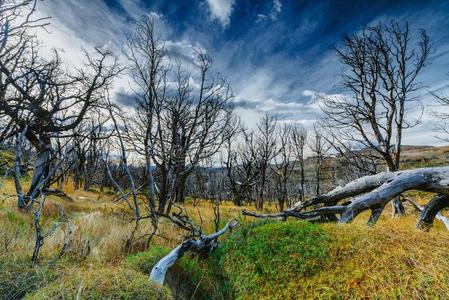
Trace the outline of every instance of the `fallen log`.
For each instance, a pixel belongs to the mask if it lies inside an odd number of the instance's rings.
[[[349,223],[362,212],[366,210],[371,210],[371,215],[368,222],[369,225],[374,225],[384,209],[386,204],[406,191],[415,190],[437,193],[439,195],[426,205],[421,218],[420,216],[421,223],[425,224],[432,223],[437,213],[443,208],[448,206],[449,186],[449,167],[436,167],[434,168],[424,168],[393,172],[385,172],[374,175],[362,177],[349,183],[342,187],[338,187],[326,194],[314,197],[304,202],[298,202],[288,209],[278,213],[262,215],[244,210],[243,214],[255,217],[268,218],[280,218],[285,219],[289,217],[294,217],[309,220],[314,220],[318,217],[325,216],[339,215],[338,222],[343,223]],[[323,206],[307,211],[305,209],[312,206],[316,206],[321,205]],[[340,202],[350,197],[348,201],[341,203]]]
[[[441,214],[440,211],[445,208],[449,207],[449,196],[445,195],[437,195],[430,200],[424,207],[419,206],[421,212],[417,222],[416,227],[426,231],[430,230],[433,225],[434,219],[436,218],[441,221],[442,221],[448,231],[449,229],[449,219]]]
[[[202,254],[206,254],[210,253],[215,250],[218,245],[218,238],[225,233],[238,225],[238,220],[230,220],[221,230],[209,235],[203,235],[198,239],[189,239],[185,241],[172,250],[172,251],[161,259],[156,264],[152,269],[150,275],[150,281],[158,285],[163,285],[165,278],[167,272],[169,268],[175,264],[177,260],[181,258],[187,251],[191,251]]]

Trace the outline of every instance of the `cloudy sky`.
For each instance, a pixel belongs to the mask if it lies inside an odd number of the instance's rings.
[[[339,74],[343,71],[331,48],[339,43],[343,34],[353,34],[364,26],[392,19],[407,20],[414,32],[421,28],[427,29],[434,46],[430,62],[419,79],[426,86],[422,91],[422,101],[427,106],[421,125],[408,131],[405,136],[405,144],[437,144],[431,112],[436,107],[428,91],[443,90],[449,81],[449,1],[378,0],[374,1],[350,0],[332,1],[270,0],[260,1],[238,0],[169,0],[45,0],[39,3],[38,13],[52,18],[48,33],[40,33],[40,37],[50,46],[59,49],[63,56],[75,66],[82,62],[82,48],[89,49],[98,46],[111,48],[117,55],[122,56],[124,41],[132,29],[133,20],[137,20],[147,13],[157,19],[157,25],[171,52],[187,55],[193,45],[199,45],[207,50],[214,59],[214,69],[223,73],[230,80],[235,96],[236,111],[249,126],[255,123],[258,117],[266,112],[278,114],[278,120],[311,126],[320,115],[314,100],[314,93],[344,94]],[[126,94],[130,94],[130,79],[124,75],[116,84],[116,93],[126,106]]]

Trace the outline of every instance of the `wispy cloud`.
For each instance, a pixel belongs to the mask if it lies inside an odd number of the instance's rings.
[[[282,10],[282,2],[279,0],[273,0],[272,4],[268,12],[266,13],[258,13],[256,17],[256,20],[258,23],[270,20],[272,21],[276,21],[279,15],[281,14]]]
[[[221,71],[230,81],[236,96],[234,104],[237,112],[247,124],[252,124],[265,112],[277,114],[281,122],[312,124],[320,115],[313,98],[316,93],[335,95],[347,93],[341,85],[341,75],[342,68],[330,47],[339,43],[343,33],[355,33],[364,25],[400,18],[408,20],[414,32],[420,27],[427,29],[435,45],[431,58],[432,65],[425,68],[419,79],[424,85],[422,101],[426,105],[433,105],[435,101],[428,91],[445,91],[449,82],[449,33],[446,29],[449,25],[449,4],[443,1],[410,1],[400,0],[387,4],[383,1],[354,3],[349,1],[304,1],[282,0],[248,1],[222,0],[202,0],[200,5],[192,5],[187,1],[95,0],[39,1],[39,14],[52,16],[50,34],[40,32],[40,37],[48,47],[54,47],[60,50],[63,57],[71,64],[78,65],[83,61],[81,48],[90,49],[96,46],[107,47],[121,57],[121,63],[126,64],[122,54],[124,42],[134,26],[132,21],[149,14],[157,19],[157,28],[165,40],[170,54],[181,58],[185,63],[192,58],[192,46],[199,45],[210,53],[214,60],[214,71]],[[422,124],[406,132],[406,143],[429,143],[438,141],[428,134],[432,127],[433,117],[426,111]],[[115,82],[117,99],[127,105],[131,105],[133,97],[130,78],[125,75]]]
[[[230,23],[230,18],[235,4],[235,0],[206,0],[207,6],[209,10],[211,18],[218,21],[221,25],[224,28],[228,27]]]
[[[282,4],[280,0],[274,0],[272,9],[270,13],[270,17],[272,20],[276,20],[279,14],[281,13],[282,9]]]

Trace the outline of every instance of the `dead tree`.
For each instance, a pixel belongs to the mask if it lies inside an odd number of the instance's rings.
[[[338,163],[337,174],[336,173],[337,184],[346,183],[361,177],[378,173],[378,170],[382,168],[382,162],[377,152],[367,148],[363,149],[357,148],[351,143],[344,143],[343,147],[338,142],[334,142],[332,139],[328,140],[334,150],[336,150],[335,159]]]
[[[260,215],[252,212],[244,211],[244,214],[256,217],[263,217],[280,218],[285,219],[289,217],[294,217],[307,220],[322,220],[322,216],[328,216],[339,215],[338,221],[341,223],[349,223],[362,212],[367,210],[371,210],[371,215],[367,223],[372,226],[376,223],[386,204],[406,191],[412,190],[416,190],[436,193],[437,195],[425,205],[420,217],[418,224],[423,223],[428,227],[432,224],[434,219],[438,212],[444,208],[449,207],[449,190],[448,186],[449,178],[449,167],[434,167],[392,172],[383,172],[378,174],[360,178],[320,196],[316,196],[302,203],[298,203],[289,209],[279,213]],[[306,208],[320,206],[322,207],[306,211]]]
[[[154,206],[152,206],[151,201],[147,201],[146,213],[142,210],[139,198],[143,195],[150,197],[152,195],[141,192],[146,184],[139,185],[136,179],[136,175],[132,172],[129,160],[130,153],[128,152],[129,145],[126,144],[124,136],[129,136],[129,120],[126,116],[126,114],[110,101],[109,94],[106,94],[106,105],[113,128],[111,136],[115,138],[114,144],[119,146],[115,149],[118,151],[117,155],[119,158],[119,167],[123,169],[126,180],[122,180],[127,183],[126,187],[121,185],[117,179],[113,175],[110,168],[110,158],[106,156],[103,158],[109,178],[115,187],[119,195],[119,202],[125,202],[133,214],[132,222],[134,223],[134,227],[129,238],[126,242],[126,251],[129,251],[133,244],[138,240],[143,238],[147,238],[147,245],[157,231],[158,219]],[[136,237],[141,221],[145,219],[150,219],[152,226],[151,230],[142,236]]]
[[[255,160],[258,176],[258,186],[259,192],[256,201],[256,207],[258,210],[262,210],[264,205],[264,200],[266,185],[272,174],[271,171],[271,164],[274,158],[278,153],[277,144],[278,140],[276,129],[277,123],[276,117],[266,114],[261,119],[257,125],[257,131],[255,135],[256,141],[256,160]]]
[[[300,201],[305,201],[305,149],[307,145],[307,129],[300,127],[294,127],[291,132],[291,138],[293,143],[294,149],[294,157],[297,162],[300,169]]]
[[[344,142],[354,142],[376,151],[386,164],[388,171],[394,172],[400,169],[400,162],[403,131],[417,123],[407,120],[407,109],[413,101],[418,101],[417,91],[423,86],[416,80],[419,74],[426,64],[431,49],[429,37],[425,31],[421,30],[416,40],[411,34],[407,23],[401,23],[393,20],[387,25],[380,25],[364,28],[360,33],[353,36],[345,36],[341,47],[335,49],[340,61],[346,68],[343,78],[343,84],[354,96],[320,96],[320,105],[325,116],[323,123],[341,146]],[[399,200],[393,201],[394,214],[404,214],[404,209]]]
[[[176,206],[180,210],[171,214],[163,214],[160,216],[167,218],[174,224],[180,228],[190,233],[190,237],[173,249],[170,253],[165,256],[154,265],[150,273],[150,281],[158,285],[162,286],[164,282],[166,274],[169,268],[175,264],[186,252],[190,251],[200,255],[205,258],[219,246],[218,238],[238,225],[238,220],[229,220],[227,224],[220,230],[217,229],[213,234],[207,235],[199,228],[185,215],[180,207]],[[217,226],[220,215],[216,211],[214,207],[215,218],[214,222]]]
[[[195,57],[191,63],[198,72],[190,73],[182,66],[178,57],[170,57],[161,38],[156,29],[154,19],[146,18],[136,24],[135,31],[128,40],[127,47],[127,55],[130,62],[130,73],[137,86],[136,92],[137,106],[134,122],[132,126],[133,136],[130,140],[138,152],[144,156],[146,161],[150,202],[155,206],[155,189],[157,185],[159,205],[159,213],[170,209],[172,202],[183,202],[185,195],[185,186],[188,177],[199,164],[203,160],[215,155],[219,150],[224,140],[222,134],[224,127],[229,123],[230,117],[228,100],[232,98],[232,92],[225,78],[218,73],[214,78],[209,75],[212,64],[212,58],[201,49],[194,49]],[[194,88],[191,84],[193,80],[199,82],[199,88]],[[171,65],[170,60],[179,61],[175,66]],[[154,175],[154,165],[156,171]]]
[[[85,119],[71,134],[73,137],[70,147],[73,147],[73,161],[74,161],[71,173],[75,190],[82,188],[87,192],[93,184],[101,185],[104,176],[106,175],[102,167],[101,161],[107,139],[109,138],[111,133],[106,128],[106,122],[110,119],[105,117],[101,111],[96,111],[98,112],[88,114]]]
[[[59,226],[60,222],[54,223],[52,227],[44,233],[41,223],[41,218],[48,190],[46,187],[50,186],[55,174],[60,168],[62,164],[68,157],[53,157],[52,159],[54,162],[45,177],[41,178],[34,189],[31,194],[27,195],[27,207],[31,212],[33,216],[33,223],[35,231],[35,244],[32,257],[32,262],[37,263],[38,261],[40,250],[43,245],[46,238],[52,235]],[[14,175],[15,187],[19,201],[24,199],[21,177],[22,172],[21,169],[21,162],[25,140],[25,134],[28,128],[24,128],[18,135],[16,138],[16,145],[15,152],[16,156],[15,160]]]
[[[323,168],[327,153],[330,151],[331,145],[327,141],[320,130],[315,126],[314,131],[313,140],[309,146],[311,150],[314,157],[315,163],[315,180],[316,186],[315,195],[317,196],[321,194],[321,190],[322,186],[321,185],[323,177]]]
[[[275,184],[275,188],[278,200],[280,210],[284,210],[284,206],[289,207],[291,204],[289,200],[291,192],[289,192],[290,188],[291,177],[293,173],[296,163],[292,158],[293,156],[293,145],[292,141],[293,129],[285,123],[279,130],[278,156],[275,157],[275,174],[274,178]]]
[[[152,133],[154,144],[153,160],[159,173],[159,211],[169,210],[173,202],[184,202],[186,180],[200,162],[217,154],[226,139],[224,135],[225,129],[233,118],[228,102],[232,97],[232,93],[226,80],[220,74],[213,78],[209,78],[209,73],[212,63],[211,57],[198,49],[195,65],[199,73],[200,88],[195,94],[191,83],[191,74],[185,71],[182,66],[175,67],[175,79],[174,83],[175,89],[155,110],[155,129]],[[175,188],[172,199],[170,196],[172,192],[169,188],[171,179]]]
[[[244,204],[244,202],[250,202],[252,199],[252,193],[257,183],[257,179],[259,175],[259,170],[256,165],[256,147],[254,133],[247,130],[239,125],[239,129],[236,134],[232,134],[227,135],[226,147],[225,151],[226,158],[224,162],[226,168],[227,184],[232,194],[232,198],[235,205],[240,206]]]
[[[146,171],[148,178],[148,191],[151,206],[155,209],[156,205],[155,201],[155,186],[153,162],[154,150],[154,137],[152,133],[155,129],[155,118],[156,110],[161,110],[166,98],[167,81],[166,77],[169,70],[167,63],[168,58],[165,44],[157,34],[155,26],[154,19],[147,17],[141,21],[136,23],[135,30],[133,34],[128,38],[127,45],[127,56],[130,63],[129,69],[131,76],[138,87],[136,94],[137,101],[136,116],[132,125],[133,133],[131,140],[137,152],[145,157],[146,167]]]
[[[32,15],[35,10],[36,1],[23,1],[16,5],[14,1],[3,1],[0,8],[2,27],[0,54],[0,114],[6,116],[10,120],[17,131],[21,131],[26,128],[25,136],[36,152],[32,179],[31,184],[26,196],[18,203],[18,207],[26,207],[29,198],[41,189],[36,188],[43,178],[47,178],[50,170],[51,159],[54,155],[54,139],[69,138],[69,132],[79,126],[86,114],[96,106],[101,97],[101,92],[120,71],[115,60],[108,51],[96,49],[94,54],[86,54],[85,67],[69,73],[55,50],[53,59],[45,59],[39,56],[37,49],[38,42],[31,29],[35,27],[43,27],[42,19],[33,20]]]
[[[441,221],[445,226],[448,231],[449,229],[449,218],[441,214],[442,209],[446,208],[444,203],[448,200],[444,199],[440,199],[440,197],[434,197],[428,205],[426,205],[426,209],[411,199],[405,199],[404,201],[411,203],[414,208],[419,212],[420,216],[416,225],[417,228],[422,229],[426,231],[430,230],[433,224],[433,221],[435,218]],[[442,198],[447,196],[441,195]],[[428,211],[432,210],[432,212]]]
[[[5,0],[0,2],[0,55],[1,59],[0,82],[0,145],[21,131],[15,121],[14,115],[20,115],[19,107],[10,107],[9,102],[21,97],[20,93],[23,89],[14,79],[25,78],[24,72],[17,69],[24,68],[28,63],[28,58],[30,54],[30,50],[36,48],[37,44],[29,29],[45,28],[48,24],[48,18],[36,18],[33,16],[38,0],[25,0],[19,1]]]
[[[444,112],[444,109],[439,110],[436,110],[432,113],[442,122],[438,122],[436,126],[437,132],[438,130],[441,134],[436,136],[438,137],[437,138],[443,141],[449,141],[449,113]],[[433,95],[436,99],[439,105],[439,106],[444,108],[449,106],[449,95],[448,95],[444,93],[442,94],[432,93]]]

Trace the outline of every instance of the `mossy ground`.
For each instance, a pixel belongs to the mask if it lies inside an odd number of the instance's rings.
[[[382,220],[378,226],[371,228],[359,223],[344,225],[329,224],[323,225],[311,225],[300,221],[276,222],[242,229],[226,241],[224,255],[221,262],[235,293],[235,298],[242,299],[384,299],[443,299],[449,295],[449,234],[438,230],[428,233],[417,231],[406,225],[414,225],[406,219]]]

